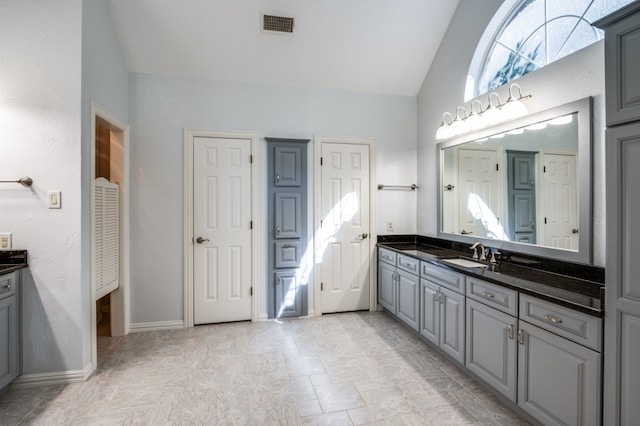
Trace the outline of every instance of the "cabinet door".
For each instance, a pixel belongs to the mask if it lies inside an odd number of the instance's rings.
[[[640,22],[639,14],[635,13],[627,18],[620,20],[606,29],[605,48],[606,86],[606,116],[607,126],[611,126],[640,119],[640,78],[637,73],[640,66]]]
[[[16,296],[11,296],[0,300],[0,390],[16,378],[18,373],[18,321]]]
[[[467,298],[466,303],[466,367],[512,401],[516,403],[516,376],[517,346],[515,338],[517,330],[517,318],[499,311],[483,304]]]
[[[384,307],[384,309],[395,315],[396,313],[396,290],[395,285],[396,269],[395,267],[383,262],[379,262],[378,275],[378,303]]]
[[[424,278],[420,280],[420,322],[419,331],[421,335],[436,345],[439,345],[440,339],[440,311],[439,294],[440,286]]]
[[[596,425],[600,423],[600,369],[601,361],[599,353],[525,322],[521,321],[519,325],[520,331],[518,337],[520,341],[518,352],[518,405],[523,409],[545,425]]]
[[[302,213],[301,198],[301,193],[295,192],[291,193],[275,193],[275,239],[290,239],[301,238],[301,217]]]
[[[440,308],[440,319],[441,323],[440,336],[440,348],[461,364],[464,364],[465,354],[465,296],[444,288],[439,289],[442,294]]]
[[[296,270],[289,270],[285,271],[280,271],[275,273],[276,305],[276,318],[302,315],[302,305],[301,288],[299,280],[299,275]]]
[[[274,186],[301,186],[301,173],[302,169],[301,162],[301,147],[281,146],[275,146],[274,171]]]
[[[402,271],[398,271],[397,279],[398,287],[397,295],[398,293],[397,317],[418,332],[419,314],[418,305],[419,299],[418,295],[419,289],[419,278],[412,274]]]

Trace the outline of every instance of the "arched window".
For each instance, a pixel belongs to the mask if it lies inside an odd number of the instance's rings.
[[[477,47],[470,68],[465,91],[465,102],[532,71],[542,67],[602,39],[603,34],[601,30],[591,26],[591,23],[629,3],[634,0],[507,0],[499,9],[485,31]]]

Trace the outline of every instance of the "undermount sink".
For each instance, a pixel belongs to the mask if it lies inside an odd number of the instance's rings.
[[[450,258],[448,259],[441,259],[442,262],[449,263],[467,268],[484,268],[488,265],[485,264],[463,258]]]

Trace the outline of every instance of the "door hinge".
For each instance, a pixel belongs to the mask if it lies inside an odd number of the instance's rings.
[[[324,286],[322,281],[321,283],[321,291],[325,290],[324,289]]]
[[[250,287],[250,293],[249,291],[251,297],[252,295],[253,297],[253,287]]]
[[[321,157],[320,160],[320,164],[322,167],[323,163],[323,157]]]
[[[546,173],[546,166],[543,166],[543,173]]]
[[[322,228],[323,224],[323,220],[320,220],[320,228]]]
[[[545,216],[544,220],[544,224],[547,224],[547,219]]]
[[[496,163],[496,171],[499,171],[499,163]]]
[[[253,162],[253,155],[248,156],[250,157],[249,160],[250,160],[250,164],[254,163]]]
[[[250,224],[250,229],[253,230],[253,222],[251,219]]]

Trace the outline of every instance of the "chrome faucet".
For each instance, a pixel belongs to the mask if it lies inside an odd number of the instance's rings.
[[[473,250],[473,254],[472,259],[476,259],[480,261],[486,261],[486,253],[485,255],[486,250],[483,244],[479,242],[474,243],[471,247],[469,248]],[[481,248],[480,255],[479,257],[478,255],[478,247]]]

